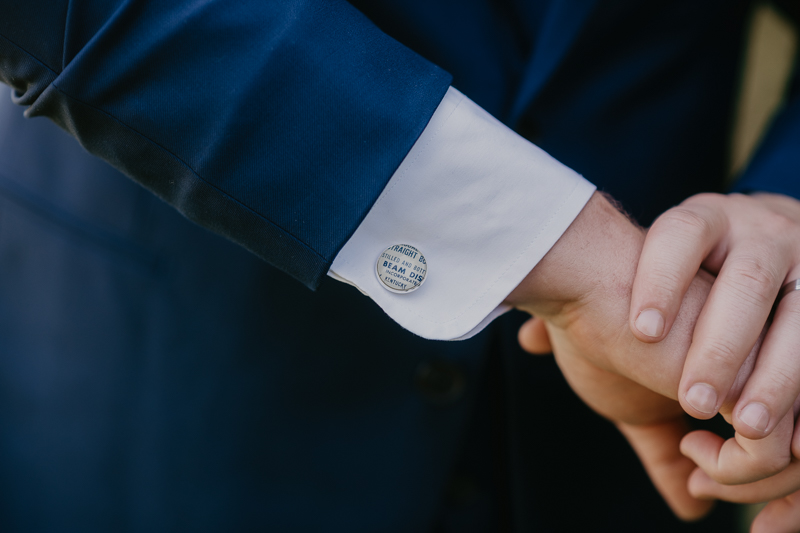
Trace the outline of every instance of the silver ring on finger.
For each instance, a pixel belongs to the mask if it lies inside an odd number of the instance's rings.
[[[777,297],[775,304],[776,304],[789,293],[791,292],[800,290],[800,279],[796,279],[789,282],[784,285],[781,289]]]
[[[788,294],[792,292],[800,290],[800,279],[796,279],[785,284],[780,290],[773,305],[770,315],[769,319],[772,319],[780,301]]]

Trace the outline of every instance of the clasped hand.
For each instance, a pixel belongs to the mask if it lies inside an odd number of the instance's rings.
[[[710,498],[741,502],[774,501],[761,512],[753,528],[762,531],[800,531],[800,465],[800,452],[800,431],[794,432],[800,389],[800,313],[800,294],[788,294],[774,311],[774,321],[766,327],[777,294],[784,282],[800,277],[800,202],[780,195],[697,195],[661,216],[646,235],[597,193],[557,244],[509,297],[507,302],[536,316],[520,330],[520,343],[531,352],[553,352],[568,382],[588,405],[615,423],[629,440],[662,495],[678,516],[689,520],[703,515],[710,507]],[[687,432],[681,409],[698,418],[709,418],[719,411],[737,431],[728,442],[709,432]]]

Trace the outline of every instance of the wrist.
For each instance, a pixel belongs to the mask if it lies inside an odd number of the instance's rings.
[[[570,309],[579,308],[598,291],[610,291],[629,298],[638,258],[644,238],[642,230],[636,226],[601,193],[595,193],[578,216],[552,248],[506,299],[505,303],[532,314],[550,320],[568,317]]]

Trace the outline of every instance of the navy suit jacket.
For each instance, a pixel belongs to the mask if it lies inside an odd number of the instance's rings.
[[[132,530],[425,531],[561,530],[571,528],[617,531],[678,527],[648,486],[630,453],[605,423],[582,410],[549,361],[529,359],[513,343],[518,316],[505,317],[476,338],[462,343],[425,342],[402,330],[353,289],[324,279],[329,266],[415,141],[450,84],[617,198],[643,223],[695,192],[723,189],[727,143],[749,2],[550,0],[393,1],[63,1],[4,0],[0,2],[0,76],[30,117],[47,116],[116,170],[81,151],[73,140],[43,120],[24,121],[10,104],[0,107],[0,373],[0,523],[6,531]],[[793,144],[800,135],[800,104],[793,97],[737,187],[800,195]],[[118,169],[188,217],[229,241],[185,222],[171,207],[116,173]],[[556,512],[565,498],[584,509],[582,513]],[[287,280],[286,273],[317,292]]]

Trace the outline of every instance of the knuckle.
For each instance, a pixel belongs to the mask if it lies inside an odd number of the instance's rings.
[[[703,216],[694,209],[684,206],[678,206],[669,210],[663,214],[654,222],[653,227],[656,231],[668,230],[672,232],[676,232],[686,237],[708,236],[712,230],[711,224],[707,218]]]
[[[797,390],[798,378],[792,370],[784,367],[773,368],[770,374],[771,390],[780,391]]]
[[[771,231],[771,235],[775,236],[775,240],[780,248],[782,256],[787,260],[787,269],[792,265],[798,265],[800,262],[800,224],[792,220],[784,220],[781,224],[780,228]]]
[[[798,225],[796,221],[781,213],[770,212],[768,217],[764,217],[764,222],[768,227],[769,231],[775,236],[788,234],[796,236],[798,229]]]
[[[775,257],[785,256],[792,253],[797,246],[798,238],[800,238],[800,223],[783,214],[769,211],[759,213],[757,218],[752,219],[749,229],[752,235],[757,236],[762,239],[761,245],[764,249],[767,242],[772,247],[771,251]]]
[[[724,339],[717,338],[707,341],[703,348],[703,358],[709,365],[709,367],[719,369],[721,365],[723,368],[734,367],[738,368],[740,362],[740,358],[737,350],[733,343]]]
[[[661,295],[662,298],[667,297],[673,293],[676,289],[682,285],[682,281],[678,269],[669,264],[664,264],[648,273],[647,280],[648,289],[657,295]]]
[[[728,283],[735,296],[748,304],[764,306],[772,303],[776,289],[780,282],[778,273],[772,265],[763,258],[767,255],[754,253],[733,260],[726,266]]]

